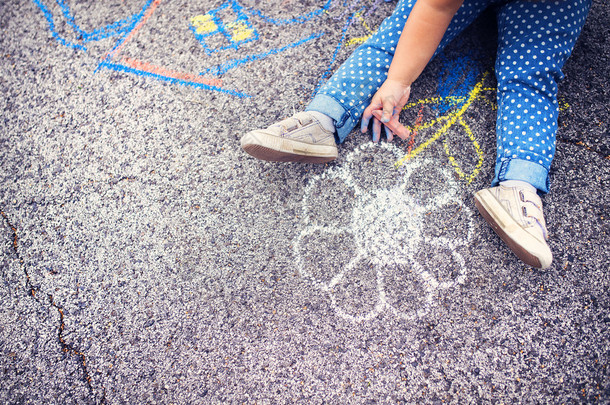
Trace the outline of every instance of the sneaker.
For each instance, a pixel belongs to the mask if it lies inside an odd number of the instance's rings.
[[[548,235],[542,209],[542,203],[540,198],[535,192],[519,187],[508,187],[500,186],[481,190],[475,194],[475,204],[480,213],[493,229],[508,246],[522,261],[531,266],[544,269],[550,267],[552,260],[552,253],[547,243]]]
[[[259,159],[270,161],[313,163],[324,163],[336,159],[338,155],[334,132],[327,131],[317,119],[307,112],[300,112],[292,117],[277,123],[265,129],[252,131],[246,134],[241,140],[241,146],[247,153]]]

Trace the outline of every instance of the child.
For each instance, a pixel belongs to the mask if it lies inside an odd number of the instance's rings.
[[[337,158],[336,136],[341,143],[361,119],[361,132],[366,132],[372,119],[373,142],[379,141],[383,125],[388,141],[396,135],[403,137],[409,132],[398,122],[398,116],[408,100],[411,86],[431,59],[487,7],[493,4],[497,9],[498,31],[498,46],[495,70],[497,81],[497,159],[492,187],[475,193],[475,204],[482,215],[515,254],[528,265],[545,269],[551,265],[552,253],[546,241],[548,237],[539,192],[543,194],[549,191],[548,173],[554,153],[558,111],[557,83],[563,76],[561,69],[569,55],[584,24],[592,0],[512,0],[400,0],[392,15],[384,20],[378,31],[353,53],[316,95],[305,111],[267,128],[250,132],[242,138],[241,144],[245,151],[258,158],[272,161],[327,162]]]

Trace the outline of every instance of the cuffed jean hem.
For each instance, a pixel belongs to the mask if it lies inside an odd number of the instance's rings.
[[[501,181],[512,180],[519,180],[527,182],[544,194],[548,193],[550,188],[550,184],[548,176],[548,170],[543,166],[537,163],[528,160],[518,159],[510,159],[506,158],[496,163],[495,172],[495,176],[492,182],[492,187],[497,186]]]
[[[330,117],[335,121],[335,125],[338,143],[342,143],[348,135],[357,124],[357,120],[352,115],[349,110],[347,110],[336,100],[332,97],[324,94],[319,94],[314,97],[311,103],[307,106],[306,111],[314,111],[322,113]]]

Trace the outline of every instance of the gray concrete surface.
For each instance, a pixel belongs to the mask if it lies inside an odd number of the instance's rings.
[[[471,195],[491,181],[494,158],[494,15],[484,15],[427,68],[414,90],[404,123],[420,123],[414,141],[373,146],[369,137],[354,133],[341,147],[338,161],[323,166],[264,163],[249,157],[238,147],[241,134],[303,109],[318,85],[390,11],[394,4],[381,1],[158,1],[5,1],[0,2],[0,213],[0,372],[0,402],[9,404],[384,403],[610,403],[609,273],[610,141],[608,135],[610,58],[609,3],[597,0],[571,59],[565,66],[557,153],[552,172],[552,192],[543,198],[555,261],[547,272],[521,265],[476,213]],[[203,15],[221,6],[216,23]],[[412,158],[395,168],[410,149]]]

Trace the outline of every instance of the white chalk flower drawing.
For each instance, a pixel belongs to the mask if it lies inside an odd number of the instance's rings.
[[[473,233],[472,212],[457,194],[458,186],[450,167],[440,167],[431,160],[420,157],[405,163],[398,172],[388,163],[380,174],[367,172],[366,160],[385,153],[387,162],[395,161],[403,155],[401,150],[389,143],[378,144],[366,143],[347,156],[344,162],[312,178],[306,188],[303,199],[300,231],[294,244],[297,267],[302,277],[309,280],[329,296],[336,313],[343,318],[356,322],[369,320],[385,312],[389,312],[403,319],[412,319],[424,315],[433,304],[435,296],[464,283],[467,273],[465,262],[460,250],[468,245]],[[381,188],[370,188],[370,176],[381,178]],[[421,186],[422,179],[429,187]],[[371,168],[384,165],[370,164]]]

